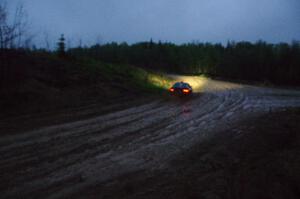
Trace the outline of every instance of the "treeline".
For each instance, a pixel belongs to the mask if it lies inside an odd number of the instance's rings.
[[[160,42],[156,43],[152,41],[138,43],[130,45],[126,43],[111,43],[103,45],[96,45],[89,47],[81,48],[83,47],[73,48],[68,50],[69,56],[82,57],[89,57],[106,62],[115,63],[130,64],[150,69],[176,73],[195,74],[205,74],[220,77],[240,80],[269,82],[275,84],[300,85],[300,42],[272,44],[261,41],[255,43],[245,42],[228,42],[226,46],[220,44],[202,43],[193,43],[180,45],[176,45],[171,43],[164,43]]]

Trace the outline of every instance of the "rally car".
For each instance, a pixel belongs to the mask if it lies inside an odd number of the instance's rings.
[[[184,96],[191,95],[193,91],[191,86],[187,83],[183,82],[176,82],[169,90],[171,94],[179,95],[180,96]]]

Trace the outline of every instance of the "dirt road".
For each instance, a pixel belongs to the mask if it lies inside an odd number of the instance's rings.
[[[300,107],[300,91],[262,88],[206,79],[198,77],[172,76],[178,81],[183,80],[190,83],[194,89],[195,95],[189,99],[159,100],[146,104],[120,111],[92,118],[60,125],[45,127],[37,130],[9,136],[5,136],[0,139],[0,186],[1,198],[66,198],[81,193],[82,199],[86,190],[96,184],[104,184],[115,178],[131,173],[142,171],[161,171],[168,169],[169,163],[180,153],[188,149],[196,143],[200,143],[210,139],[222,130],[230,129],[239,121],[280,109],[291,107]]]

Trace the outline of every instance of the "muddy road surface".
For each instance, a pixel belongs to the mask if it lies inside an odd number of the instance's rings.
[[[29,131],[16,134],[2,136],[0,140],[0,186],[1,198],[85,198],[85,193],[96,185],[108,184],[114,179],[144,171],[148,173],[167,170],[170,162],[178,155],[197,143],[201,144],[213,138],[226,129],[232,129],[238,122],[270,112],[291,107],[300,107],[300,91],[264,88],[257,87],[187,76],[173,76],[174,81],[185,81],[190,83],[194,89],[194,96],[184,99],[167,99],[158,100],[142,105],[88,119],[58,125],[43,127],[33,131]],[[105,198],[99,193],[98,198]]]

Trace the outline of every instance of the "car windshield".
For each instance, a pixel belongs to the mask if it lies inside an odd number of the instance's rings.
[[[191,88],[189,84],[181,82],[178,82],[174,84],[173,87],[174,88]]]
[[[173,87],[176,88],[181,88],[182,87],[182,83],[178,82],[174,84]]]

